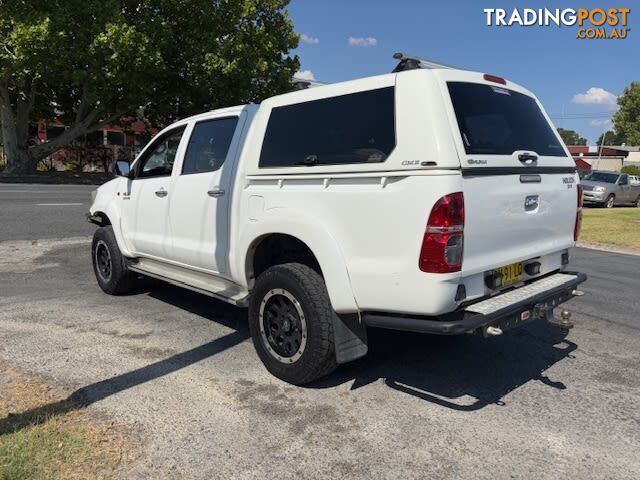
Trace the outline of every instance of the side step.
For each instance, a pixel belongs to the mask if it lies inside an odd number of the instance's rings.
[[[129,270],[164,281],[168,283],[219,299],[240,307],[247,307],[248,290],[234,283],[214,275],[196,271],[183,267],[147,258],[140,258],[137,262],[133,262],[128,265]]]

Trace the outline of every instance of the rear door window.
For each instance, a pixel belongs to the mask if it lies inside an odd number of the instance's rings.
[[[567,157],[565,152],[534,98],[512,90],[495,86],[463,82],[448,82],[447,84],[465,149],[467,154],[509,155],[518,150],[532,151],[542,156],[550,156]]]
[[[191,135],[185,156],[182,174],[188,174],[208,172],[218,170],[223,164],[227,156],[228,152],[238,121],[238,117],[225,118],[202,121],[195,124],[193,131]]]
[[[268,167],[303,166],[384,162],[395,147],[396,141],[394,108],[394,87],[389,87],[274,108],[271,113],[261,151],[259,167]]]

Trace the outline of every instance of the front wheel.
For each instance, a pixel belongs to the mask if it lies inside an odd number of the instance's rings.
[[[615,204],[615,199],[614,195],[609,195],[605,202],[605,207],[608,208],[613,208]]]
[[[121,253],[116,240],[115,235],[111,226],[97,228],[94,234],[92,244],[92,260],[94,272],[98,283],[101,289],[106,293],[112,295],[118,295],[126,293],[132,290],[135,282],[135,275],[127,269],[125,258]]]
[[[636,207],[640,208],[640,196],[638,196],[635,201],[635,203],[634,203]]]
[[[258,277],[249,304],[249,325],[253,343],[259,357],[269,372],[288,383],[299,385],[308,383],[332,372],[336,367],[333,325],[335,313],[332,308],[323,278],[316,271],[305,265],[294,262],[270,267]]]

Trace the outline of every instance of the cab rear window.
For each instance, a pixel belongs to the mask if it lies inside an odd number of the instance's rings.
[[[455,112],[457,121],[465,148],[467,154],[509,155],[518,150],[532,151],[542,156],[552,156],[565,157],[566,153],[534,99],[529,96],[502,87],[463,82],[448,82],[448,88]]]

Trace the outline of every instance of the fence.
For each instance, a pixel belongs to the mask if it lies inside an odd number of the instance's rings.
[[[137,149],[133,147],[114,145],[107,146],[91,145],[84,142],[72,142],[71,144],[57,151],[51,155],[39,161],[37,168],[40,171],[65,171],[88,172],[108,172],[111,165],[115,160],[124,159],[131,161],[137,153]],[[3,146],[0,144],[0,172],[6,165],[6,157]]]

